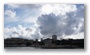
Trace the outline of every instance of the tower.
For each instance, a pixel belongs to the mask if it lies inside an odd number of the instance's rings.
[[[57,35],[52,35],[52,39],[55,40],[57,40]]]

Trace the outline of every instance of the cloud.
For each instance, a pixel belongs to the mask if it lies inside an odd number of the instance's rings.
[[[40,39],[42,37],[38,31],[34,28],[28,27],[28,28],[21,25],[16,26],[18,27],[5,27],[4,30],[4,36],[5,40],[7,38],[19,38],[32,39]]]
[[[4,38],[11,38],[12,36],[11,34],[13,33],[17,33],[17,29],[15,27],[11,28],[7,27],[8,28],[4,28],[4,36],[5,34]],[[14,36],[14,37],[18,37],[16,36]]]
[[[75,9],[76,10],[65,10],[65,14],[63,15],[58,15],[60,14],[56,15],[55,13],[51,13],[50,11],[50,14],[44,14],[38,17],[37,24],[38,22],[39,27],[38,28],[41,34],[46,37],[46,36],[49,37],[50,37],[54,34],[55,34],[59,37],[62,37],[64,35],[68,36],[75,35],[79,35],[79,33],[81,33],[81,29],[84,35],[84,15],[83,17],[84,13],[84,8],[81,8],[84,7],[83,5],[82,7],[81,6],[77,8],[76,5],[74,5]],[[72,7],[70,4],[70,7],[67,7],[67,6],[62,8],[64,10],[65,7],[65,9],[69,9],[73,8],[73,4]],[[80,38],[79,36],[77,37]],[[61,7],[59,8],[61,9]]]
[[[42,37],[38,31],[35,31],[32,35],[31,33],[32,39],[41,39]]]
[[[31,9],[29,10],[34,9],[38,9],[43,5],[39,4],[19,4],[19,5],[20,8]]]
[[[41,14],[47,14],[54,13],[56,15],[60,14],[58,15],[64,15],[68,12],[73,12],[77,10],[76,6],[75,5],[67,4],[44,4],[41,9]]]
[[[41,25],[39,27],[41,34],[46,35],[52,34],[50,35],[55,34],[56,34],[55,28],[57,28],[57,23],[60,17],[58,16],[53,15],[55,14],[51,14],[49,15],[43,15],[40,17],[38,17],[37,23],[39,24],[37,25]],[[54,25],[55,25],[55,26],[54,27]]]
[[[13,9],[19,8],[19,5],[15,4],[7,4],[8,6],[8,8]],[[6,5],[6,4],[5,3],[5,5]]]
[[[63,35],[67,37],[67,36],[72,38],[75,38],[73,37],[70,36],[77,36],[76,38],[79,38],[79,35],[83,35],[84,33],[84,5],[78,5],[80,6],[73,4],[8,4],[7,3],[8,7],[6,7],[4,16],[5,18],[4,17],[5,23],[5,38],[16,37],[22,38],[35,39],[39,39],[43,37],[50,37],[54,34],[55,34],[59,37],[63,37]],[[9,26],[11,27],[8,27]]]
[[[13,37],[24,38],[33,38],[30,36],[33,32],[33,29],[32,28],[28,28],[21,26],[23,25],[18,25],[18,27],[6,27],[4,30],[5,38],[6,38],[10,37],[9,38]]]
[[[5,22],[12,22],[17,20],[16,17],[16,12],[11,10],[5,10],[4,17],[5,15]]]
[[[43,4],[4,4],[9,6],[6,8],[13,9],[19,9],[17,8],[21,9],[25,9],[29,10],[27,9],[31,10],[35,10],[39,9],[42,5]]]
[[[7,15],[12,16],[12,15],[15,15],[13,16],[14,17],[16,18],[17,17],[18,20],[20,20],[21,22],[34,23],[36,22],[37,16],[38,16],[39,10],[41,6],[41,4],[4,4],[8,6],[7,9],[9,9],[9,13],[12,12],[11,15],[7,14]],[[8,10],[5,10],[6,11],[5,13],[7,13]],[[35,13],[33,14],[33,13]],[[16,15],[17,14],[17,16]],[[13,13],[14,13],[14,14]],[[15,17],[16,16],[16,17]]]
[[[24,19],[23,18],[23,22],[30,23],[36,23],[37,18],[35,17],[29,17]]]
[[[10,10],[6,10],[5,12],[5,16],[6,15],[13,18],[16,16],[16,12],[14,12]]]
[[[68,38],[77,39],[84,39],[84,33],[82,32],[74,35],[67,35],[69,36],[63,35],[63,37],[61,38],[66,39],[70,39]]]

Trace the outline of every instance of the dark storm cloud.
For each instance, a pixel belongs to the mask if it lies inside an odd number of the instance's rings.
[[[40,18],[39,16],[37,22],[40,26],[39,27],[41,34],[46,35],[52,34],[56,34],[57,30],[57,24],[60,17],[59,16],[55,16],[53,13],[48,15],[42,15]]]
[[[67,35],[73,34],[74,32],[74,30],[71,24],[70,22],[69,24],[69,22],[66,18],[66,20],[61,19],[64,17],[57,16],[54,14],[51,14],[47,15],[42,15],[42,16],[38,18],[37,22],[40,26],[39,25],[39,29],[41,33],[41,34],[45,35],[49,35],[50,36],[54,34],[58,35],[59,36],[63,35],[63,33]],[[68,22],[68,23],[66,22],[67,20]],[[73,22],[73,21],[72,20],[72,22]],[[65,23],[65,24],[64,25],[64,23]]]
[[[33,40],[34,39],[40,39],[41,38],[39,32],[35,31],[35,33],[31,34]]]
[[[42,35],[47,35],[50,36],[54,34],[58,35],[58,36],[62,36],[64,33],[65,35],[73,35],[74,33],[76,33],[76,32],[78,33],[78,32],[84,32],[84,24],[83,23],[84,23],[84,8],[83,7],[78,8],[77,11],[74,12],[66,13],[65,17],[64,15],[58,15],[57,16],[54,14],[53,13],[47,15],[46,13],[45,15],[41,15],[40,17],[38,17],[37,24],[39,25],[38,29],[40,30],[40,32]],[[81,27],[80,24],[82,24]],[[79,31],[78,30],[79,29]],[[66,17],[66,18],[65,18]],[[78,31],[78,32],[77,32]]]

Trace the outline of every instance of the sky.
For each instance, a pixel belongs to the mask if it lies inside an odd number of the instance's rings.
[[[80,39],[84,39],[84,4],[4,4],[4,36],[5,40],[7,38],[18,38],[33,39],[49,38],[53,37],[51,36],[53,35],[57,35],[58,40],[59,39],[62,38],[64,38],[68,39],[66,38]]]

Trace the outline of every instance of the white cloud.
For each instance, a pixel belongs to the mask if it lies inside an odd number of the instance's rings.
[[[10,10],[6,10],[5,13],[5,15],[10,16],[8,17],[14,18],[16,16],[16,12],[14,12]]]
[[[16,12],[11,10],[5,10],[5,14],[4,12],[5,18],[5,22],[12,22],[17,20],[16,17]]]
[[[19,7],[19,5],[15,4],[8,4],[8,8],[14,9]]]
[[[68,38],[75,39],[84,39],[84,32],[81,32],[81,33],[70,35],[67,36],[65,35],[64,34],[62,38],[65,39],[70,39]]]
[[[37,19],[37,17],[29,17],[22,20],[25,22],[30,23],[35,23]]]
[[[11,33],[13,32],[17,32],[17,31],[16,27],[11,27],[13,28],[6,27],[8,28],[4,28],[4,36],[5,34],[4,38],[6,38],[17,37],[16,33],[15,36]],[[13,36],[12,37],[12,35],[13,35]]]
[[[72,12],[77,10],[76,6],[75,5],[65,4],[44,4],[41,9],[41,14],[48,14],[53,13],[57,15],[64,15],[68,12]]]
[[[19,38],[32,39],[39,38],[40,37],[38,32],[35,31],[38,31],[34,28],[28,27],[29,28],[25,27],[21,26],[23,25],[18,25],[18,27],[8,27],[4,28],[4,38],[9,38],[14,37],[15,38]]]

